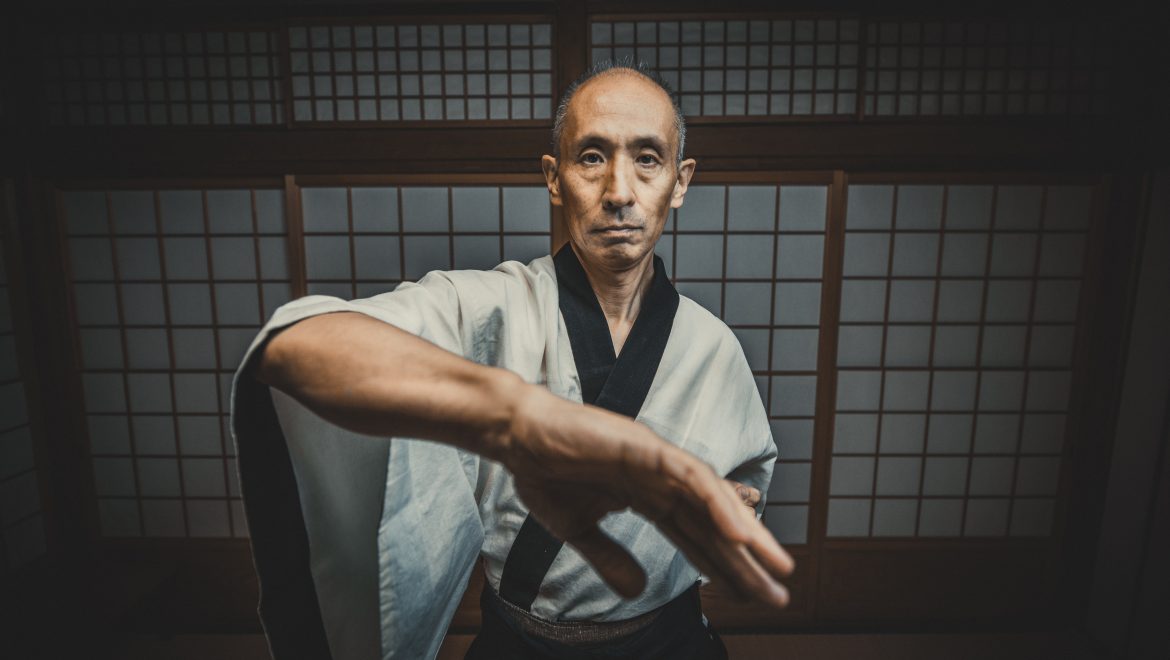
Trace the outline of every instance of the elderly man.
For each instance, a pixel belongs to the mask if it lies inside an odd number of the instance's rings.
[[[491,271],[438,271],[374,298],[349,302],[313,295],[279,309],[249,350],[234,387],[233,420],[262,593],[261,612],[274,654],[302,654],[319,642],[309,629],[321,627],[291,604],[317,607],[313,585],[293,578],[299,557],[266,534],[277,480],[259,478],[278,422],[267,384],[312,413],[279,415],[284,431],[326,438],[339,432],[391,438],[378,539],[382,657],[434,657],[477,555],[484,558],[483,628],[468,658],[717,658],[726,655],[701,614],[697,589],[700,572],[749,600],[782,607],[789,597],[777,579],[790,574],[794,563],[753,516],[770,479],[775,448],[750,369],[734,336],[720,320],[674,290],[654,249],[671,208],[681,207],[696,161],[682,158],[685,129],[681,112],[663,83],[634,66],[599,66],[567,90],[554,125],[554,153],[541,161],[552,204],[564,207],[570,242],[556,253],[525,265],[508,261]]]

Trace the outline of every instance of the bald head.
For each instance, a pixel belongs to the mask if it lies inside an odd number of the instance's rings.
[[[607,60],[597,63],[568,87],[559,102],[553,128],[552,145],[554,157],[560,158],[565,129],[575,105],[574,100],[592,83],[616,77],[626,78],[626,82],[641,82],[646,84],[621,85],[621,93],[636,95],[639,101],[650,105],[647,109],[672,116],[676,137],[674,146],[676,166],[683,159],[686,131],[685,119],[670,87],[662,78],[642,64],[617,63]]]

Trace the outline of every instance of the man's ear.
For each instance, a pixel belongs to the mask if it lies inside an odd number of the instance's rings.
[[[557,159],[549,155],[543,155],[541,161],[542,169],[546,182],[550,197],[550,201],[553,206],[562,206],[562,202],[559,191],[559,182],[557,174],[557,168],[558,164]]]
[[[682,206],[686,192],[696,167],[696,161],[693,159],[685,159],[679,163],[678,168],[677,177],[671,197],[671,208],[678,208]]]

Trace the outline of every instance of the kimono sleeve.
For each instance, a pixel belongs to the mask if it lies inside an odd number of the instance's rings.
[[[756,507],[757,518],[763,514],[778,452],[772,435],[767,413],[750,367],[738,342],[732,339],[735,345],[732,354],[727,385],[732,394],[730,400],[746,402],[739,424],[741,437],[746,443],[746,459],[728,474],[727,478],[758,489],[762,496]]]
[[[357,312],[388,323],[461,355],[464,317],[456,285],[447,273],[437,271],[376,297],[351,301],[325,296],[307,296],[280,307],[252,342],[234,378],[231,398],[232,432],[237,451],[239,476],[260,590],[259,614],[274,658],[434,657],[482,543],[483,532],[473,491],[477,467],[453,447],[407,438],[373,438],[356,434],[322,420],[293,399],[255,380],[254,364],[268,341],[278,332],[308,317],[337,312]]]
[[[370,298],[348,301],[329,296],[311,295],[297,299],[278,308],[251,344],[241,364],[237,377],[249,367],[267,341],[278,332],[304,319],[323,314],[341,312],[357,312],[393,325],[403,330],[424,338],[449,351],[463,355],[460,329],[462,314],[458,291],[449,274],[435,270],[416,282],[404,282],[394,290]]]

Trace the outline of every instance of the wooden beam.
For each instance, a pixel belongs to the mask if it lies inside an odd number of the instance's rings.
[[[395,128],[278,130],[138,129],[66,128],[42,131],[30,141],[29,153],[13,155],[12,166],[46,177],[92,176],[96,171],[108,176],[282,176],[286,174],[445,173],[539,173],[539,156],[547,151],[551,126],[505,128]],[[688,151],[700,160],[700,172],[801,170],[900,171],[1097,171],[1170,162],[1170,154],[1157,149],[1157,142],[1143,139],[1153,128],[1101,120],[1063,123],[982,122],[748,123],[698,124],[688,130]]]

